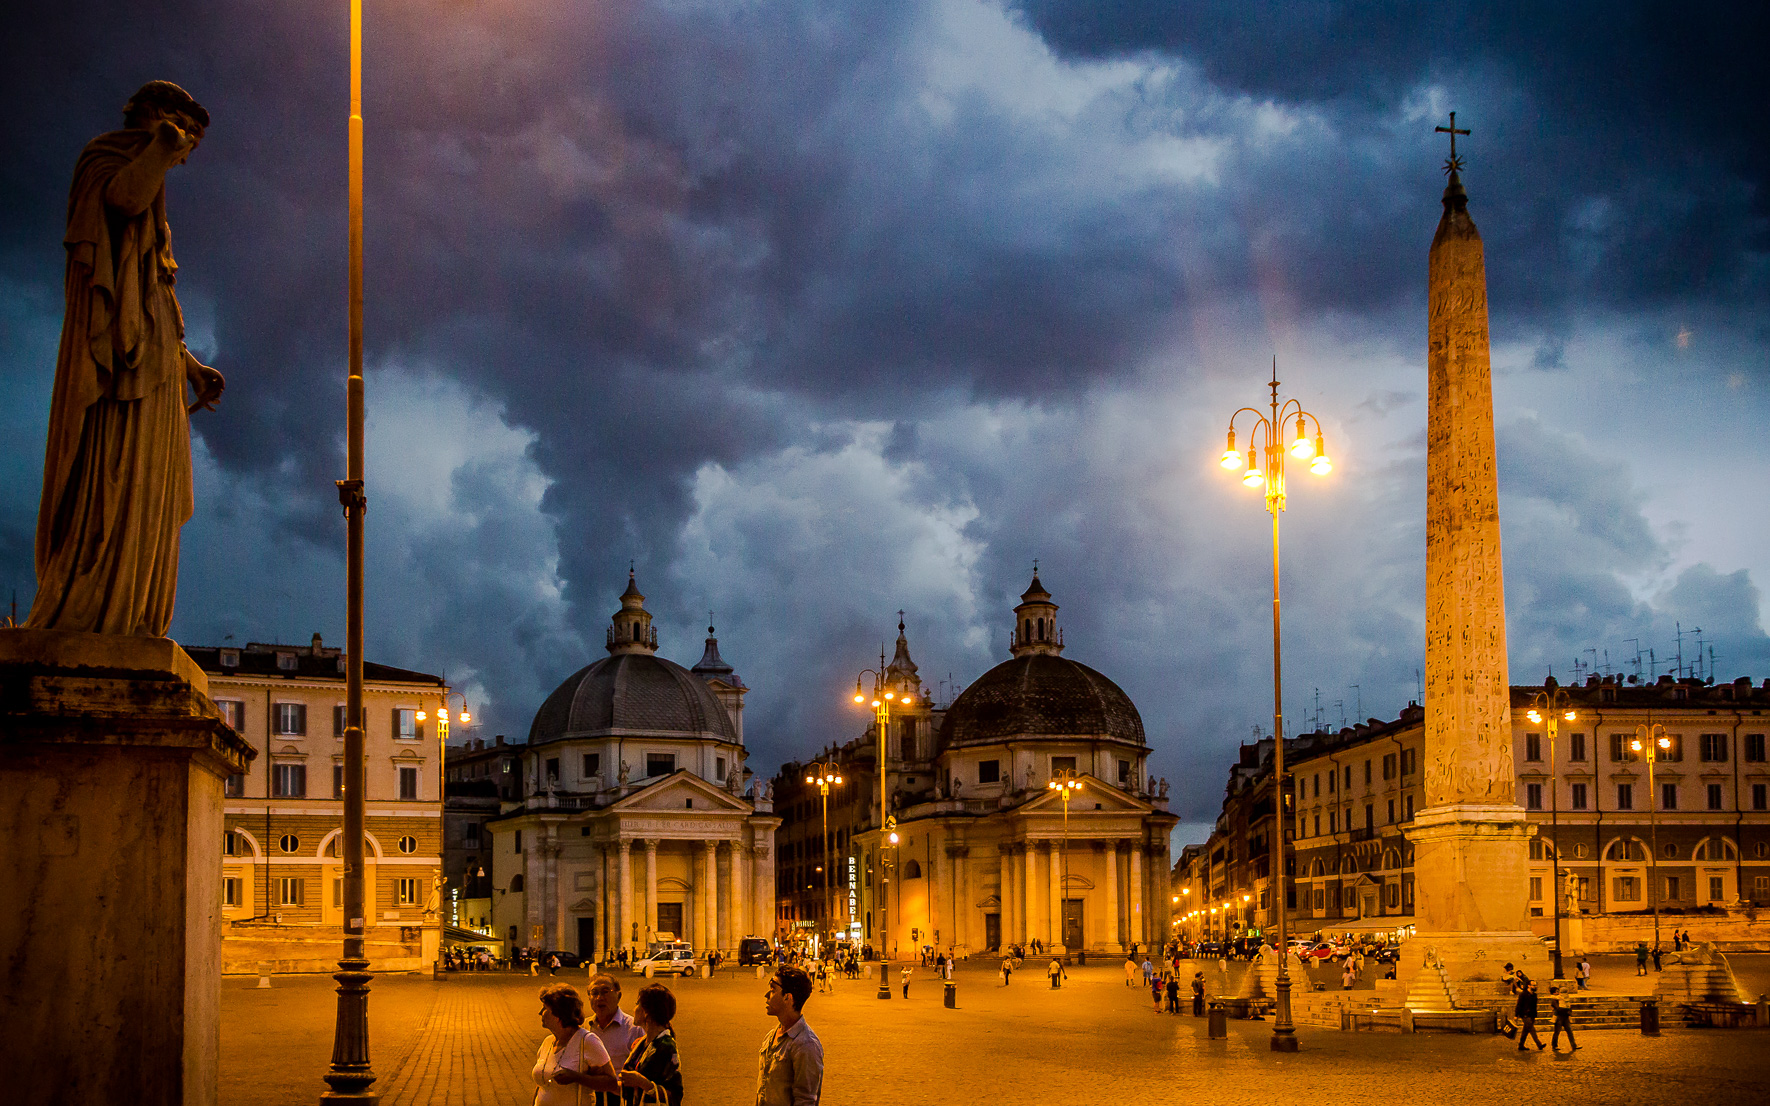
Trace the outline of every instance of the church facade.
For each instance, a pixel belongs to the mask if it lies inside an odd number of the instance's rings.
[[[766,797],[745,795],[743,699],[749,688],[720,655],[711,626],[701,661],[690,670],[657,655],[657,634],[632,575],[607,632],[607,656],[572,675],[540,706],[520,755],[524,797],[487,824],[492,837],[492,912],[499,935],[519,946],[574,952],[603,961],[622,948],[641,954],[659,940],[688,940],[698,951],[735,949],[741,937],[772,933],[775,886],[773,844],[777,820]]]
[[[1056,604],[1035,575],[1015,612],[1009,659],[978,678],[941,711],[929,704],[900,623],[896,657],[885,670],[884,683],[908,709],[896,708],[887,728],[886,791],[896,844],[879,827],[877,728],[828,755],[857,790],[846,804],[853,827],[838,838],[836,914],[830,929],[907,956],[920,947],[974,954],[1037,941],[1046,946],[1111,955],[1162,937],[1168,928],[1168,833],[1178,820],[1167,811],[1166,790],[1146,775],[1150,750],[1138,710],[1119,686],[1092,668],[1064,656]],[[783,804],[802,768],[788,764],[779,780]],[[1050,785],[1073,782],[1066,814],[1063,793]],[[794,804],[816,818],[816,804]]]

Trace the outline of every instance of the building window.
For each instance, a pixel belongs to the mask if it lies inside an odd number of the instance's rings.
[[[1338,833],[1338,823],[1337,810],[1329,812],[1329,834]]]
[[[1395,819],[1395,803],[1393,799],[1387,800],[1387,822],[1394,825]]]
[[[345,792],[345,784],[344,765],[336,763],[333,767],[333,799],[343,799]]]
[[[403,877],[396,880],[396,904],[402,906],[416,905],[418,901],[418,879],[409,877]]]
[[[1744,759],[1749,762],[1760,763],[1766,761],[1766,735],[1762,733],[1745,734],[1744,747]]]
[[[666,754],[648,753],[646,760],[646,777],[655,777],[671,775],[676,770],[676,763],[674,754]]]
[[[1700,754],[1702,762],[1725,762],[1728,758],[1728,748],[1727,735],[1723,733],[1705,733],[1700,736]]]
[[[1662,792],[1661,801],[1663,810],[1677,810],[1677,785],[1672,783],[1661,784]]]
[[[1411,821],[1414,816],[1414,800],[1413,796],[1409,795],[1404,797],[1404,821]]]
[[[1127,785],[1130,781],[1130,774],[1131,764],[1129,760],[1121,759],[1117,761],[1118,784],[1122,785]]]
[[[1661,846],[1662,857],[1666,859],[1676,859],[1678,852],[1678,845],[1674,842],[1667,842]]]
[[[242,903],[242,880],[237,877],[224,877],[222,882],[223,886],[223,907],[239,907]]]
[[[1391,883],[1385,889],[1385,898],[1387,909],[1399,909],[1400,888],[1397,884]]]
[[[1681,887],[1679,876],[1665,876],[1665,893],[1664,897],[1666,901],[1675,901],[1679,899]]]
[[[1417,760],[1417,750],[1405,747],[1400,754],[1401,775],[1405,777],[1415,771]]]
[[[1526,785],[1526,809],[1539,811],[1543,809],[1542,800],[1542,785],[1538,783],[1531,783]]]
[[[1313,797],[1319,798],[1321,793],[1321,778],[1318,772],[1313,777]]]
[[[1638,877],[1632,876],[1618,876],[1613,878],[1613,899],[1618,902],[1640,902],[1640,882]]]
[[[1682,761],[1682,734],[1667,733],[1665,736],[1670,746],[1659,753],[1658,759],[1664,761]]]
[[[1712,901],[1724,900],[1724,877],[1716,876],[1709,876],[1708,881],[1709,891],[1708,898]]]
[[[1541,733],[1526,733],[1525,738],[1524,759],[1529,762],[1540,762],[1542,758],[1541,751]]]
[[[280,763],[273,766],[273,797],[284,798],[300,798],[306,796],[306,773],[304,764]]]
[[[600,772],[600,755],[595,753],[584,753],[582,757],[582,776],[586,779],[599,776]]]
[[[242,797],[244,793],[245,775],[236,773],[227,776],[224,782],[224,797]]]
[[[333,728],[335,737],[343,738],[346,727],[346,714],[347,708],[345,704],[336,704],[333,709]]]
[[[216,700],[216,705],[223,721],[236,731],[243,731],[244,725],[244,702],[237,700]]]
[[[1374,832],[1374,806],[1371,804],[1366,804],[1364,809],[1365,819],[1365,828],[1367,832]]]
[[[1586,735],[1582,732],[1573,732],[1568,735],[1568,761],[1581,762],[1586,761]]]
[[[224,668],[235,668],[239,667],[240,653],[238,649],[220,649],[219,654],[219,663]]]
[[[1770,786],[1763,783],[1753,783],[1751,787],[1751,806],[1754,811],[1763,811],[1770,808]]]
[[[912,858],[905,863],[903,869],[903,877],[905,880],[921,878],[921,869],[918,861]]]
[[[417,800],[419,796],[419,775],[417,767],[403,767],[399,767],[399,796],[401,800]]]
[[[1638,759],[1638,754],[1630,748],[1630,744],[1634,739],[1634,735],[1627,733],[1611,733],[1610,738],[1610,759],[1616,763],[1632,763]]]
[[[1052,756],[1050,770],[1053,777],[1066,773],[1073,775],[1076,770],[1076,758],[1072,756]]]
[[[395,708],[392,712],[392,722],[394,735],[397,740],[417,741],[422,739],[422,727],[416,718],[417,711],[412,708]]]
[[[978,763],[978,782],[981,784],[1000,783],[1000,760],[985,760]]]
[[[1393,779],[1396,773],[1396,757],[1394,753],[1384,755],[1382,762],[1382,778],[1387,781]]]
[[[1620,783],[1616,785],[1617,794],[1616,809],[1623,811],[1633,810],[1633,785],[1629,783]]]
[[[556,785],[560,775],[560,761],[558,757],[546,759],[544,763],[544,776],[549,786]]]
[[[523,893],[525,885],[523,874],[517,873],[511,879],[509,889],[510,893]]]
[[[223,854],[230,857],[242,855],[243,849],[243,843],[235,831],[229,830],[223,832]]]
[[[725,757],[716,757],[715,761],[716,781],[721,782],[725,781],[727,770]]]
[[[416,838],[411,835],[403,835],[398,839],[397,846],[401,853],[410,854],[415,852],[418,844]]]
[[[279,849],[286,854],[293,854],[299,851],[300,845],[300,837],[295,834],[283,834],[279,839]]]
[[[306,705],[301,703],[275,703],[274,709],[275,734],[283,736],[306,736]]]
[[[1321,815],[1317,812],[1314,816],[1314,836],[1319,836],[1321,833]]]
[[[1573,810],[1585,810],[1587,806],[1587,785],[1583,783],[1574,783],[1570,785],[1570,805]]]
[[[1533,902],[1538,902],[1542,901],[1542,895],[1543,881],[1540,876],[1533,876],[1529,878],[1529,899]]]
[[[1337,771],[1331,770],[1327,773],[1328,783],[1328,793],[1331,795],[1336,794],[1338,775]]]
[[[303,902],[303,888],[304,880],[299,877],[284,877],[278,879],[278,905],[285,906],[301,906]]]
[[[1623,862],[1642,861],[1646,859],[1645,851],[1639,843],[1631,839],[1618,839],[1612,843],[1607,852],[1607,859],[1612,862]]]
[[[1347,790],[1351,789],[1353,782],[1352,766],[1348,765],[1344,767],[1344,785]]]
[[[523,847],[523,831],[520,829],[513,831],[513,851],[518,854],[522,853]]]
[[[481,848],[481,827],[479,822],[467,822],[464,828],[464,848],[471,850],[477,850]]]
[[[1706,786],[1707,810],[1723,810],[1723,785],[1711,783]]]
[[[1754,892],[1753,896],[1754,900],[1762,900],[1770,898],[1770,876],[1764,875],[1755,875],[1753,879]]]
[[[1372,781],[1372,762],[1367,759],[1364,763],[1364,783],[1368,786]]]
[[[295,671],[298,667],[298,658],[294,652],[279,652],[276,656],[276,662],[279,670],[288,671]]]

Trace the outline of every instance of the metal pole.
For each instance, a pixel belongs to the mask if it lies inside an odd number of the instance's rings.
[[[827,956],[827,946],[831,939],[833,920],[833,901],[830,897],[830,854],[827,810],[828,782],[820,782],[820,803],[822,815],[822,850],[825,918],[824,923]]]
[[[348,284],[347,479],[337,484],[347,522],[346,726],[344,735],[343,950],[335,980],[339,983],[332,1063],[324,1078],[330,1089],[321,1096],[321,1102],[378,1104],[380,1096],[370,1090],[377,1076],[370,1070],[367,1007],[370,975],[364,954],[365,908],[364,865],[365,783],[363,709],[364,596],[364,444],[362,219],[363,215],[362,0],[350,0],[350,113],[348,127]]]
[[[1547,716],[1551,771],[1550,785],[1551,795],[1552,895],[1554,899],[1554,926],[1553,979],[1564,980],[1561,944],[1562,920],[1562,894],[1559,863],[1558,826],[1558,765],[1556,749],[1556,739],[1558,728],[1558,707],[1551,693]]]
[[[1657,877],[1657,817],[1655,773],[1656,749],[1653,729],[1649,727],[1647,735],[1648,739],[1646,743],[1649,775],[1649,793],[1647,797],[1650,819],[1650,881],[1649,894],[1654,926],[1654,937],[1653,950],[1657,951],[1660,944],[1659,900]]]
[[[879,743],[878,763],[880,815],[879,822],[880,836],[875,878],[878,890],[880,953],[880,974],[877,998],[888,1000],[891,996],[888,977],[890,958],[890,921],[888,912],[885,855],[887,844],[887,735],[889,707],[883,696],[884,688],[876,686],[875,694],[879,703],[876,714]]]
[[[1267,430],[1268,464],[1267,499],[1272,522],[1272,570],[1274,766],[1275,821],[1273,851],[1273,869],[1274,907],[1278,922],[1279,971],[1276,980],[1276,1010],[1270,1046],[1273,1051],[1294,1052],[1298,1047],[1291,1012],[1291,982],[1288,970],[1287,920],[1284,893],[1284,842],[1286,816],[1284,806],[1284,741],[1282,693],[1280,571],[1280,516],[1283,492],[1283,450],[1275,445],[1279,426],[1276,377],[1274,373],[1271,404],[1272,416]]]

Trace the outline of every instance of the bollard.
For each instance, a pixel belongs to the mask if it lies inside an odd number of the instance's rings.
[[[755,970],[756,978],[761,981],[765,976],[765,966],[759,963],[756,966]]]
[[[1770,1028],[1770,994],[1761,994],[1756,1005],[1756,1026],[1761,1029]]]
[[[700,977],[703,979],[709,979],[711,975],[711,968],[709,962],[703,962],[700,967]]]
[[[1657,999],[1651,997],[1643,1000],[1640,1010],[1640,1035],[1656,1037],[1660,1035]]]
[[[949,981],[944,983],[944,992],[943,1005],[948,1009],[956,1009],[956,983]]]
[[[1222,1005],[1214,1001],[1209,1008],[1207,1023],[1208,1038],[1213,1039],[1227,1039],[1227,1020],[1226,1013]]]
[[[256,987],[259,989],[271,988],[270,972],[267,965],[261,963],[259,977]]]

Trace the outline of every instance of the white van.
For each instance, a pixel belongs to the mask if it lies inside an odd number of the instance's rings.
[[[699,971],[693,948],[682,946],[657,949],[651,956],[636,962],[633,967],[635,972],[649,978],[659,975],[692,976]]]

